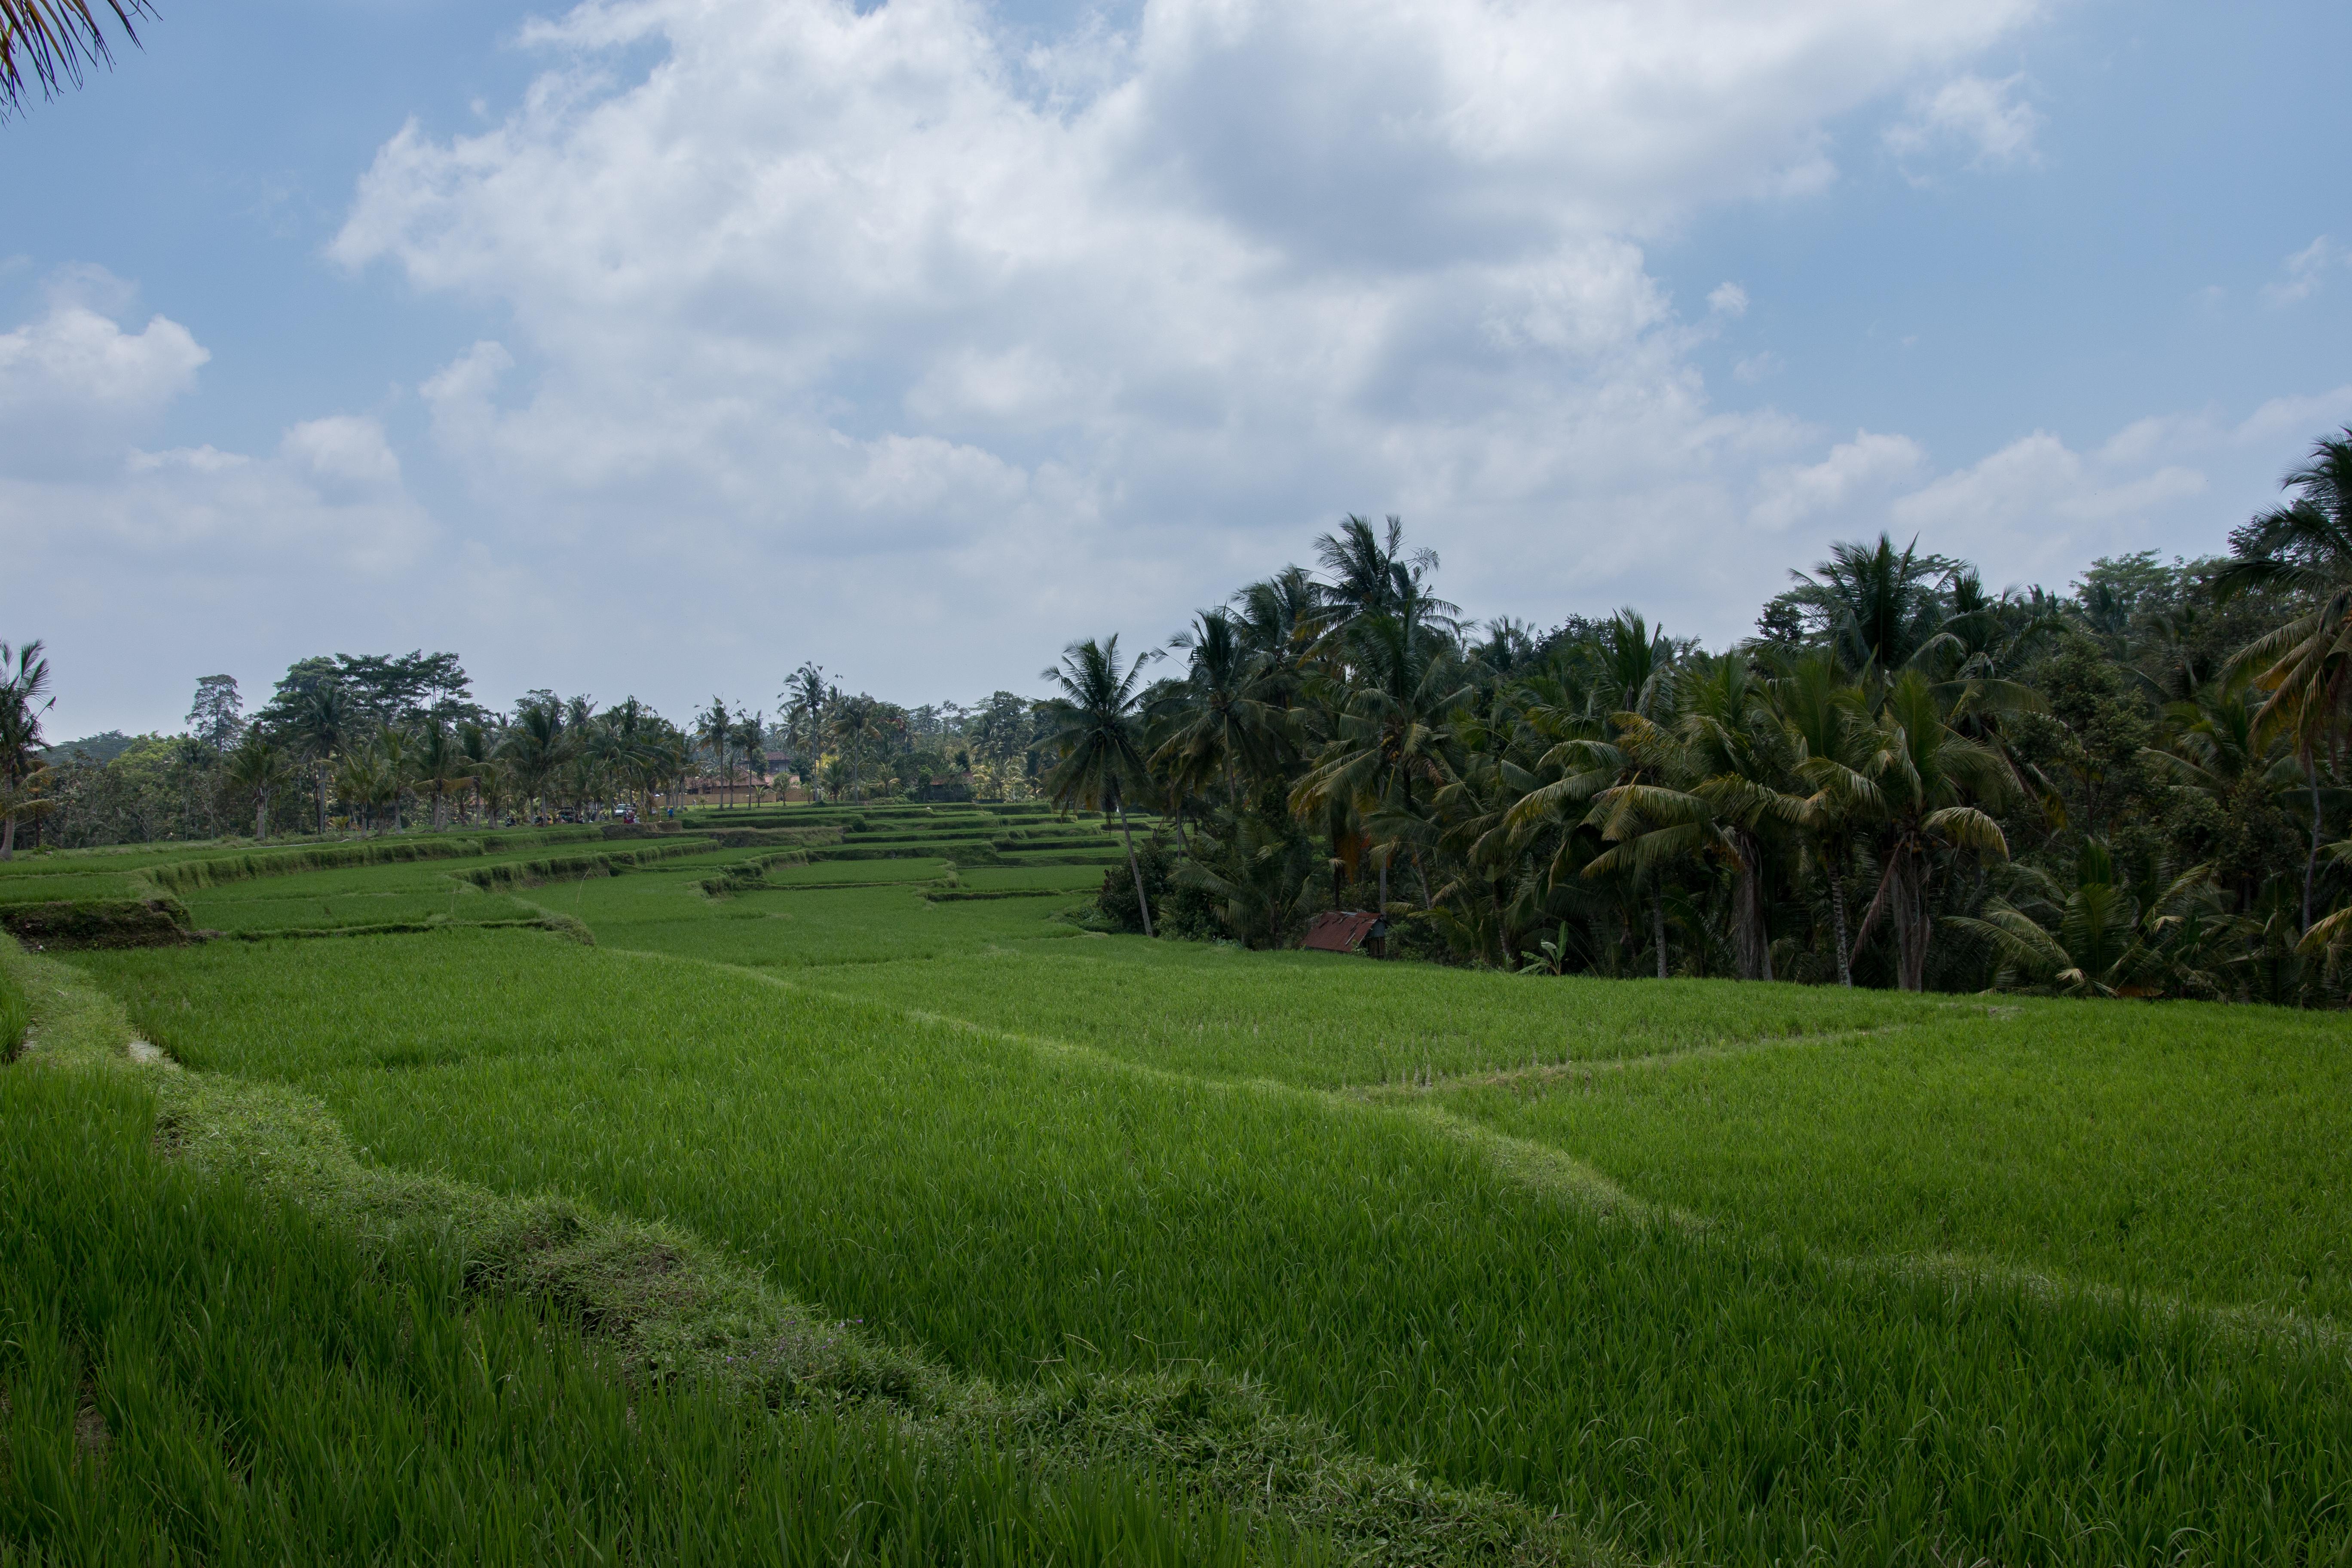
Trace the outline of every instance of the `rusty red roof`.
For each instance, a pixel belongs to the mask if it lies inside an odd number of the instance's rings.
[[[1381,919],[1375,913],[1349,911],[1328,911],[1313,917],[1302,943],[1305,949],[1339,952],[1354,952],[1368,937],[1377,934]]]

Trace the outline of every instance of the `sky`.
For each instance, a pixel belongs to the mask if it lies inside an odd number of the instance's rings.
[[[2352,55],[2352,6],[2081,0],[593,0],[568,10],[488,0],[163,0],[112,69],[0,128],[0,640],[44,639],[56,674],[51,737],[179,728],[197,676],[232,673],[254,705],[299,657],[454,648],[494,707],[540,686],[683,712],[711,696],[764,708],[800,662],[908,705],[1026,690],[1074,637],[1156,646],[1244,582],[1300,560],[1344,513],[1400,514],[1465,612],[1547,625],[1624,605],[1720,647],[1832,542],[1882,531],[1979,563],[1988,583],[2064,585],[2103,554],[2214,552],[2319,437],[2352,422],[2352,110],[2334,64]]]

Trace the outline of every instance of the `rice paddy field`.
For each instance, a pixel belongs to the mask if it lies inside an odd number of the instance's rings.
[[[709,813],[651,840],[512,844],[467,855],[179,879],[192,922],[221,941],[6,959],[31,1038],[0,1080],[0,1560],[1270,1561],[2015,1564],[2352,1563],[2352,1038],[2340,1017],[2259,1009],[1945,996],[1711,982],[1553,979],[1099,934],[1086,913],[1119,845],[1100,825],[1013,810],[790,808]],[[509,1213],[626,1228],[826,1328],[866,1365],[913,1368],[819,1399],[820,1378],[730,1395],[742,1331],[705,1324],[655,1377],[606,1297],[488,1290],[478,1258],[546,1226]],[[115,1019],[177,1066],[63,1072],[70,1029],[44,1006]],[[633,1311],[660,1319],[693,1292],[638,1283]],[[350,1168],[325,1185],[286,1149],[317,1144]],[[156,872],[53,859],[42,878]],[[297,1130],[238,1143],[239,1115]]]

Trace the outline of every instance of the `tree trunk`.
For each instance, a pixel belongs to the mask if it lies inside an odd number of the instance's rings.
[[[321,772],[317,776],[318,804],[318,834],[323,837],[327,831],[327,783],[324,775]]]
[[[1131,832],[1124,810],[1123,800],[1113,796],[1135,888],[1145,935],[1149,940],[1154,936],[1150,909],[1132,841]]]
[[[2315,757],[2306,761],[2310,779],[2311,807],[2313,814],[2310,844],[2303,886],[2302,905],[2302,930],[2308,931],[2312,924],[2316,866],[2321,853],[2322,831],[2320,792]]]
[[[1665,927],[1663,908],[1663,891],[1653,892],[1653,919],[1654,939],[1656,953],[1656,978],[1662,981],[1668,978],[1668,965]]]
[[[16,817],[11,815],[0,820],[0,861],[12,860],[16,826]]]
[[[1733,915],[1736,935],[1736,956],[1739,980],[1769,980],[1768,942],[1762,904],[1757,846],[1743,834],[1735,846],[1741,858],[1735,878]]]
[[[1851,972],[1843,864],[1832,871],[1831,881],[1836,955],[1841,986],[1851,988],[1853,984]]]
[[[255,840],[258,842],[266,838],[268,796],[265,792],[257,795],[256,807]]]

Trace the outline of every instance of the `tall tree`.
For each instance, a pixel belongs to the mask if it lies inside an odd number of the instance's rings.
[[[431,798],[433,828],[437,832],[446,829],[448,797],[474,784],[474,774],[461,740],[448,725],[429,723],[419,737],[413,756],[413,773],[418,787]]]
[[[225,759],[225,785],[254,811],[254,838],[257,842],[268,838],[268,809],[271,796],[289,771],[289,760],[284,751],[257,728],[248,730]]]
[[[216,752],[226,752],[236,744],[244,729],[240,699],[236,679],[225,673],[199,678],[186,721],[190,735]]]
[[[731,803],[729,791],[729,768],[735,731],[733,715],[722,700],[714,695],[711,706],[697,716],[697,738],[709,752],[720,781],[722,808]]]
[[[37,792],[37,778],[43,773],[41,720],[56,700],[47,694],[52,674],[40,640],[36,639],[13,649],[0,641],[0,860],[12,859],[18,821],[43,814],[48,807]]]
[[[787,738],[809,787],[809,800],[814,803],[814,763],[821,748],[830,692],[823,669],[813,662],[805,662],[789,677],[780,699],[783,703]]]
[[[342,688],[331,680],[307,689],[294,706],[289,727],[310,764],[317,790],[318,832],[323,837],[328,829],[328,795],[331,772],[350,742],[356,720],[352,705]]]
[[[2234,668],[2269,696],[2256,724],[2257,739],[2290,738],[2308,776],[2309,849],[2303,876],[2302,922],[2306,931],[2314,922],[2315,885],[2325,834],[2319,758],[2322,746],[2341,738],[2352,700],[2352,426],[2316,443],[2306,464],[2285,476],[2284,487],[2301,492],[2291,504],[2264,513],[2231,534],[2234,559],[2215,580],[2216,595],[2226,598],[2259,587],[2282,588],[2300,596],[2309,607],[2249,646],[2233,661]]]
[[[1045,781],[1046,794],[1064,810],[1076,806],[1115,813],[1119,823],[1145,936],[1154,935],[1151,913],[1125,810],[1127,795],[1137,786],[1148,787],[1150,770],[1142,751],[1141,675],[1151,656],[1148,654],[1122,668],[1116,634],[1105,640],[1087,639],[1069,645],[1060,663],[1043,671],[1041,678],[1055,682],[1059,694],[1047,702],[1051,748],[1059,758]]]

